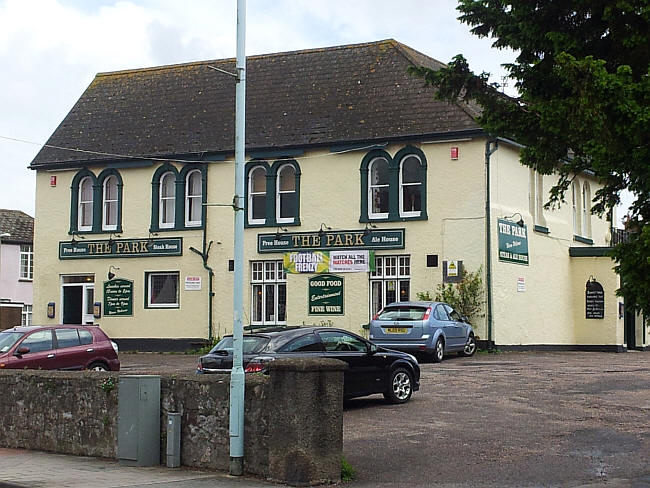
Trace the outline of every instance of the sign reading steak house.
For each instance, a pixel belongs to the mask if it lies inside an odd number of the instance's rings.
[[[120,257],[177,256],[182,255],[182,238],[167,238],[163,239],[135,239],[59,242],[59,259],[99,258]]]
[[[334,231],[322,233],[317,232],[270,234],[258,234],[258,253],[273,253],[297,250],[328,249],[403,249],[405,245],[405,229],[392,229],[390,230],[373,230],[369,232],[364,230]]]

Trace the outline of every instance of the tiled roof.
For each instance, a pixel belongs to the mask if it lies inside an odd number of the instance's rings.
[[[432,90],[424,85],[422,80],[407,73],[407,67],[413,64],[440,67],[441,63],[394,40],[387,40],[370,43],[247,57],[246,72],[246,150],[282,149],[319,145],[325,146],[481,130],[466,111],[456,105],[434,100]],[[32,168],[62,166],[84,162],[121,159],[113,155],[145,157],[215,153],[231,154],[234,150],[235,78],[208,68],[212,66],[231,72],[235,72],[235,59],[225,59],[126,71],[98,74],[48,141],[49,145],[106,153],[96,154],[43,147],[31,164]]]
[[[11,235],[4,237],[0,237],[1,243],[26,244],[30,244],[33,242],[34,226],[34,218],[21,211],[17,210],[0,209],[0,234],[7,233]]]

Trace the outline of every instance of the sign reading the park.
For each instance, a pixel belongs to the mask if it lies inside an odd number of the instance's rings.
[[[104,316],[131,316],[133,313],[133,281],[122,279],[113,279],[108,281],[104,282]]]
[[[324,274],[309,278],[308,303],[309,315],[343,315],[344,311],[343,300],[344,295],[343,278],[341,277],[329,274]]]
[[[358,249],[403,249],[405,245],[405,229],[394,229],[390,230],[366,230],[315,232],[298,233],[258,234],[258,253],[274,253],[290,251],[315,250]]]
[[[586,319],[603,319],[605,306],[604,297],[604,291],[602,285],[594,279],[592,278],[586,282],[585,303],[586,305],[585,314]]]
[[[182,238],[163,238],[161,239],[141,239],[99,240],[94,241],[78,240],[62,242],[59,243],[59,259],[100,258],[133,257],[178,256],[182,255]]]
[[[517,223],[502,219],[498,219],[498,243],[499,261],[527,265],[529,264],[528,246],[527,239],[527,230],[526,225],[521,226]]]

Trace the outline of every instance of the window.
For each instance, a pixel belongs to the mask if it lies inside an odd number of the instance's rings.
[[[103,213],[102,230],[117,230],[118,200],[118,188],[117,179],[115,176],[111,175],[104,180],[103,187]]]
[[[33,250],[32,245],[26,245],[22,244],[24,245],[20,245],[20,279],[33,280]]]
[[[277,178],[276,213],[278,223],[288,223],[293,222],[297,214],[296,195],[296,187],[295,170],[293,166],[289,165],[284,165],[279,169]]]
[[[253,261],[251,265],[252,310],[251,311],[251,323],[257,325],[273,325],[286,324],[286,275],[283,269],[283,261]]]
[[[545,228],[540,230],[546,230],[546,221],[543,213],[545,200],[545,195],[543,185],[543,175],[531,168],[529,170],[529,210],[535,225]]]
[[[175,192],[175,175],[171,172],[167,172],[160,177],[160,189],[159,193],[160,197],[159,202],[159,215],[160,219],[159,224],[160,228],[173,228],[175,221],[175,201],[176,197]]]
[[[347,333],[339,331],[325,331],[323,332],[318,332],[325,349],[328,352],[367,352],[367,346],[365,342]]]
[[[293,352],[316,351],[322,351],[321,343],[316,335],[312,333],[310,333],[292,341],[281,349],[281,352]]]
[[[404,217],[413,216],[419,216],[421,211],[421,187],[422,183],[420,174],[421,166],[419,158],[414,155],[408,155],[401,160],[400,165],[400,215]]]
[[[410,297],[410,256],[375,256],[375,271],[371,272],[370,277],[370,292],[371,316],[373,316],[390,303],[408,301]]]
[[[25,304],[22,309],[21,324],[21,325],[25,326],[28,325],[32,325],[32,305],[29,305]]]
[[[79,187],[78,214],[78,225],[77,229],[81,231],[91,231],[93,223],[93,181],[90,177],[86,177],[81,180]]]
[[[200,226],[202,222],[202,183],[201,172],[198,170],[193,170],[187,173],[185,181],[185,224],[187,227]]]
[[[146,274],[147,300],[147,308],[179,308],[179,272],[152,272]]]
[[[80,344],[79,333],[78,335],[77,329],[56,329],[54,330],[57,341],[57,348],[65,348],[79,346]]]
[[[578,194],[577,183],[573,182],[571,186],[572,204],[572,211],[573,235],[579,235],[579,223],[578,200]]]
[[[584,181],[582,191],[581,208],[582,212],[581,225],[581,235],[584,237],[591,238],[591,199],[589,183]]]
[[[52,331],[50,329],[34,332],[25,338],[20,345],[20,347],[25,346],[29,348],[31,353],[46,351],[53,349]]]
[[[372,150],[363,158],[360,169],[361,177],[361,222],[377,221],[401,221],[415,219],[426,219],[426,158],[421,150],[413,146],[407,146],[398,151],[393,158],[384,150]]]
[[[250,223],[265,223],[266,219],[266,170],[260,166],[253,169],[249,174],[249,182],[248,215]]]

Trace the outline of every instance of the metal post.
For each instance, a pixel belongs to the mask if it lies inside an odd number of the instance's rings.
[[[234,206],[235,214],[234,237],[234,255],[235,259],[233,301],[233,365],[231,373],[230,394],[230,475],[241,476],[243,472],[244,440],[244,400],[245,382],[242,358],[243,332],[242,316],[243,312],[243,280],[244,192],[245,123],[245,11],[246,5],[244,0],[237,0],[237,43],[236,66],[237,75],[236,92],[235,147],[235,193]]]

